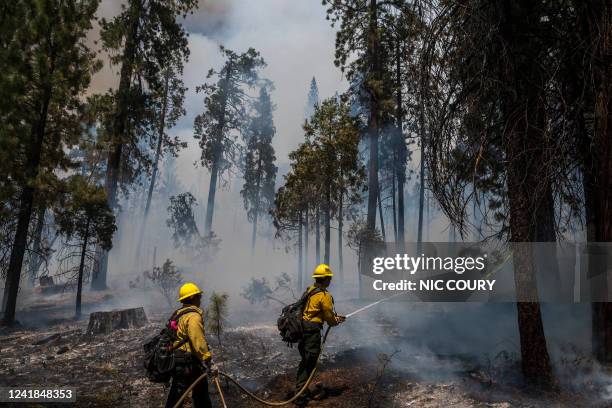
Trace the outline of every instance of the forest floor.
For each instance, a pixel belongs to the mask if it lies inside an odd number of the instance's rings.
[[[448,407],[599,407],[612,406],[604,402],[593,402],[588,392],[535,393],[524,389],[514,381],[518,367],[516,363],[502,356],[493,364],[485,367],[464,356],[425,355],[409,347],[394,327],[381,317],[375,320],[376,328],[359,327],[355,330],[332,329],[312,390],[314,397],[308,407],[417,407],[421,408]],[[142,366],[142,344],[158,332],[167,317],[164,313],[148,312],[149,323],[142,327],[115,331],[107,335],[90,336],[86,334],[87,321],[52,320],[50,324],[37,327],[24,326],[0,331],[0,386],[14,386],[77,387],[77,407],[163,407],[168,388],[162,384],[152,384],[145,378]],[[215,359],[222,370],[232,374],[236,379],[266,399],[283,400],[290,396],[294,386],[295,369],[299,360],[297,349],[287,347],[280,341],[274,323],[264,321],[256,324],[229,326],[219,342],[214,336],[209,336]],[[248,399],[233,386],[221,381],[229,408],[264,406]],[[216,390],[210,385],[214,406],[220,406]],[[244,314],[240,320],[248,321]]]

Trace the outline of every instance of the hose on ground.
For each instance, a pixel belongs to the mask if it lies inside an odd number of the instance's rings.
[[[319,364],[320,356],[322,355],[323,349],[331,327],[328,326],[323,337],[320,350],[315,365],[306,382],[296,394],[288,400],[284,401],[269,401],[262,399],[247,389],[228,374],[220,371],[218,375],[225,377],[236,386],[244,393],[251,398],[267,406],[281,406],[289,404],[293,402],[307,390],[314,377]],[[203,373],[190,385],[173,407],[174,408],[179,408],[189,393],[198,384],[205,378],[208,376],[208,373]],[[218,382],[218,378],[214,378],[222,400],[223,406],[226,407],[223,395]]]

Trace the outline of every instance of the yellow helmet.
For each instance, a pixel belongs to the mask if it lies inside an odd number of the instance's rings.
[[[181,301],[195,295],[203,293],[196,284],[189,282],[182,285],[179,290],[179,297],[176,301]]]
[[[319,264],[315,269],[312,278],[333,277],[333,273],[328,264]]]

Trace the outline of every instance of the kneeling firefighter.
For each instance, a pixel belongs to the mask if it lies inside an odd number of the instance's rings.
[[[212,361],[212,357],[206,341],[203,320],[203,312],[200,307],[202,292],[194,283],[186,283],[180,287],[178,300],[183,306],[174,313],[177,329],[177,341],[173,344],[176,348],[175,355],[175,370],[172,375],[172,382],[165,408],[172,408],[186,390],[206,369],[211,377],[218,374],[218,370]],[[208,389],[208,382],[206,378],[192,389],[193,406],[197,408],[208,408],[212,407]]]
[[[323,324],[326,323],[330,326],[336,326],[344,321],[345,317],[336,314],[332,295],[327,290],[333,277],[333,273],[329,266],[325,264],[320,264],[315,269],[312,277],[315,281],[313,285],[307,288],[303,296],[307,298],[302,314],[303,332],[303,336],[298,344],[298,349],[301,357],[301,361],[298,368],[296,384],[296,393],[304,386],[315,366],[321,349],[321,332],[323,328]],[[308,396],[304,392],[294,403],[299,406],[305,406],[308,401]]]

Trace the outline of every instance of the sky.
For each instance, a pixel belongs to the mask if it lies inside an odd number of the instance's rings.
[[[196,164],[200,156],[200,149],[193,137],[193,119],[204,110],[202,95],[195,92],[195,88],[207,81],[206,76],[210,68],[218,69],[224,64],[219,49],[221,45],[240,53],[252,47],[258,50],[268,65],[259,73],[262,77],[272,80],[275,87],[271,95],[275,107],[274,120],[277,132],[273,140],[279,171],[277,185],[283,184],[282,174],[288,167],[288,154],[304,140],[302,130],[308,93],[313,75],[317,80],[321,100],[347,88],[347,83],[334,63],[335,31],[326,19],[325,7],[317,0],[200,0],[199,10],[182,22],[189,34],[190,59],[185,66],[183,79],[187,88],[185,104],[186,114],[169,133],[188,143],[188,147],[180,152],[176,162],[177,174],[183,187],[197,198],[198,204],[195,210],[196,223],[202,229],[210,176],[209,170]],[[251,227],[247,220],[239,192],[242,186],[242,178],[238,175],[228,180],[217,192],[213,230],[223,240],[220,253],[208,265],[192,265],[168,243],[169,232],[165,224],[167,203],[154,202],[148,235],[161,237],[146,244],[148,260],[156,246],[158,260],[170,257],[183,269],[185,277],[228,291],[227,279],[261,276],[273,277],[283,272],[295,273],[295,254],[285,251],[284,243],[271,240],[272,225],[262,221],[260,228],[268,238],[261,237],[254,259],[250,252]],[[109,277],[112,281],[131,269],[138,273],[139,266],[132,267],[134,233],[139,219],[128,214],[122,218],[120,239],[111,253]],[[94,79],[89,93],[101,93],[118,84],[119,66],[109,66],[107,56],[101,54],[106,66]],[[111,18],[120,12],[121,1],[102,0],[97,17]],[[88,38],[90,45],[99,47],[99,27],[95,26]],[[273,254],[274,262],[264,262]],[[352,262],[346,259],[347,269]],[[334,241],[332,251],[337,251]]]
[[[206,74],[210,68],[220,69],[222,61],[218,46],[222,45],[238,52],[243,52],[252,47],[259,51],[268,65],[261,72],[261,76],[273,80],[275,88],[271,96],[276,107],[273,118],[278,132],[273,142],[281,168],[286,167],[288,153],[295,148],[303,138],[302,126],[307,95],[312,77],[316,77],[321,98],[331,96],[346,89],[347,84],[338,68],[333,65],[335,31],[325,18],[325,9],[318,0],[200,0],[199,10],[182,22],[189,34],[190,59],[186,65],[183,78],[188,90],[185,103],[187,113],[170,133],[179,136],[190,145],[181,156],[181,169],[184,163],[192,165],[199,155],[199,147],[192,137],[194,116],[203,111],[203,97],[195,93],[195,87],[206,82]],[[110,87],[116,86],[119,67],[111,67],[105,59],[105,67],[94,79],[91,92],[103,92]],[[103,0],[97,16],[110,18],[120,11],[120,1]],[[97,40],[98,33],[95,29],[90,38],[91,42]]]

